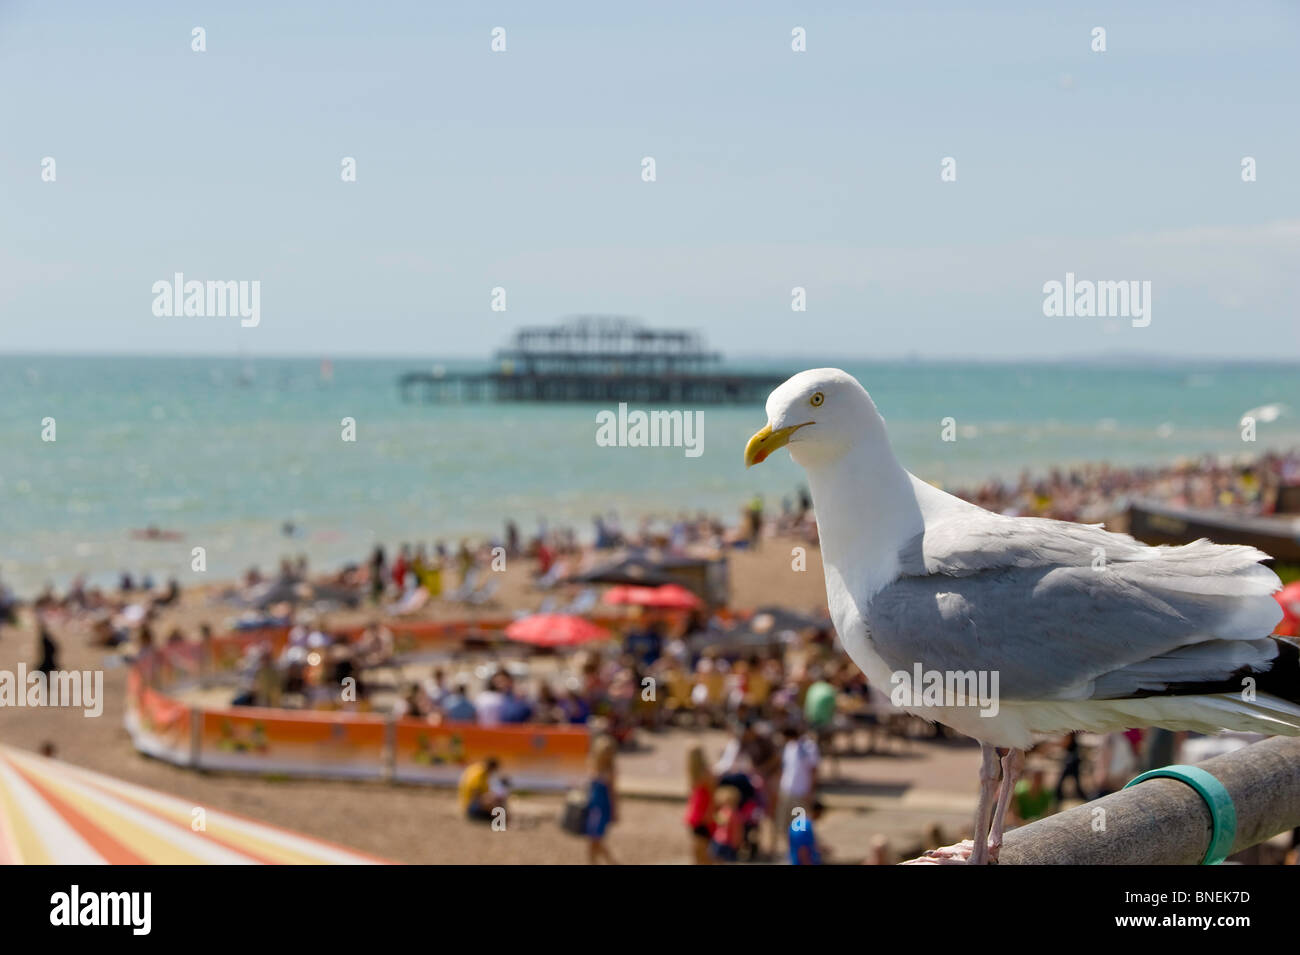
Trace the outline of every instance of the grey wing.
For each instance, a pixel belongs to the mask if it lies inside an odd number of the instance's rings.
[[[1242,573],[1266,575],[1273,591],[1281,585],[1274,574],[1256,564],[1269,556],[1253,548],[1236,545],[1217,545],[1203,540],[1180,547],[1151,547],[1125,534],[1111,532],[1098,523],[1089,525],[1043,518],[1008,517],[973,507],[928,528],[905,545],[899,556],[906,575],[938,574],[960,576],[1015,567],[1027,568],[1101,566],[1138,561],[1158,561],[1158,572],[1188,574],[1204,578],[1239,577]]]
[[[997,520],[934,528],[912,547],[912,571],[874,595],[864,615],[875,651],[895,670],[979,671],[998,671],[1000,697],[1007,700],[1120,698],[1157,692],[1192,692],[1186,687],[1208,687],[1243,672],[1268,672],[1279,657],[1279,642],[1267,637],[1280,617],[1280,609],[1271,596],[1277,577],[1255,562],[1266,555],[1246,547],[1224,547],[1203,542],[1172,548],[1152,548],[1092,526],[991,516]],[[1091,546],[1105,547],[1107,559],[1096,563]]]

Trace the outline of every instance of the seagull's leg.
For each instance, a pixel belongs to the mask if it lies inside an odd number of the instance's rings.
[[[973,847],[969,861],[972,865],[985,865],[989,859],[989,847],[987,842],[999,777],[999,763],[996,747],[981,743],[980,791],[977,806]]]
[[[987,837],[997,792],[999,773],[999,764],[996,747],[981,743],[980,793],[977,806],[974,838],[946,847],[929,850],[915,863],[942,864],[963,863],[984,864],[988,861]]]
[[[1024,751],[1010,748],[1002,761],[1002,782],[996,807],[994,811],[988,844],[989,856],[992,861],[997,861],[1003,837],[1005,817],[1016,784],[1023,770],[1025,758]]]

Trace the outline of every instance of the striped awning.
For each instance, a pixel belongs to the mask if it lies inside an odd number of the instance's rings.
[[[384,861],[316,839],[214,809],[197,806],[193,802],[21,750],[0,746],[0,864],[375,864]]]

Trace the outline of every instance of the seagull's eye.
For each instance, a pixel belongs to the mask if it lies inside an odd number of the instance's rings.
[[[811,406],[818,407],[824,403],[825,397],[822,392],[816,392],[811,396],[810,400]]]

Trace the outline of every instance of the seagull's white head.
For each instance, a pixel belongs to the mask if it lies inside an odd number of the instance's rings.
[[[762,462],[775,450],[787,445],[795,461],[807,469],[835,461],[856,445],[883,440],[885,452],[891,454],[883,421],[866,391],[854,377],[839,369],[823,368],[804,371],[790,378],[771,393],[766,404],[767,425],[751,437],[745,450],[745,467]]]

